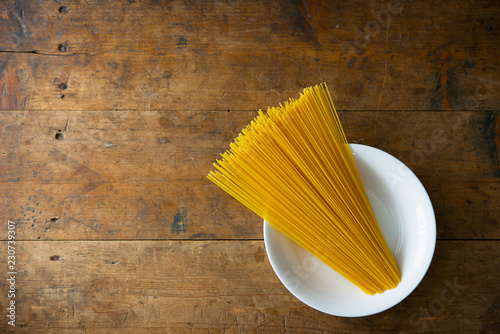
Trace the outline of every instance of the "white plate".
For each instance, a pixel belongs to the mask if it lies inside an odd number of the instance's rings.
[[[357,144],[350,144],[357,165],[375,214],[385,238],[400,268],[402,275],[402,281],[396,288],[374,296],[363,293],[360,289],[274,228],[264,220],[264,237],[266,250],[272,266],[280,280],[291,293],[304,303],[318,310],[331,315],[350,317],[366,316],[384,311],[400,302],[414,290],[423,278],[431,262],[436,242],[436,225],[432,204],[422,184],[409,168],[392,156],[376,148]]]

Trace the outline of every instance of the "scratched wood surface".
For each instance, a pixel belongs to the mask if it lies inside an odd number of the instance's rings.
[[[19,261],[23,264],[19,284],[19,318],[24,326],[17,332],[26,333],[67,333],[71,332],[102,333],[277,333],[289,332],[310,333],[328,333],[347,332],[364,333],[379,332],[388,333],[424,330],[441,333],[460,332],[469,333],[492,332],[498,319],[500,279],[498,268],[499,242],[469,241],[440,241],[429,273],[413,294],[395,307],[381,314],[362,318],[348,318],[334,317],[315,311],[291,296],[275,275],[266,256],[263,241],[189,241],[113,241],[37,242],[25,241],[19,243]],[[422,308],[429,314],[420,314]]]
[[[182,1],[141,0],[81,1],[7,0],[0,4],[0,147],[1,249],[6,249],[7,219],[17,223],[17,327],[11,328],[0,311],[0,333],[244,333],[425,332],[500,333],[500,227],[500,107],[499,31],[500,5],[495,1],[347,1],[331,3],[323,1]],[[435,257],[423,282],[407,299],[386,312],[363,318],[339,318],[320,313],[299,302],[280,283],[269,264],[262,239],[262,220],[204,179],[212,163],[259,110],[297,96],[303,87],[323,81],[328,82],[349,141],[377,147],[399,158],[413,170],[428,191],[436,214],[438,238]],[[8,294],[6,269],[0,270],[1,296]],[[9,299],[1,297],[0,309],[5,311]]]
[[[4,151],[0,152],[4,159],[0,185],[2,196],[8,199],[3,206],[4,217],[18,222],[20,237],[26,240],[101,239],[167,239],[171,238],[234,239],[262,239],[262,222],[257,216],[225,194],[205,178],[214,161],[243,127],[255,116],[256,112],[189,112],[125,111],[119,112],[69,111],[51,112],[13,111],[2,113],[2,123],[7,125],[0,130]],[[483,238],[499,238],[500,232],[497,223],[500,189],[495,182],[500,173],[496,148],[490,134],[498,117],[498,112],[418,112],[363,112],[345,112],[340,115],[350,141],[377,147],[401,159],[418,175],[429,192],[439,219],[438,237],[446,239]],[[0,235],[4,239],[8,230],[1,230]]]
[[[10,0],[0,5],[0,85],[2,109],[60,110],[65,109],[86,110],[90,109],[251,110],[268,107],[296,95],[301,88],[322,81],[329,83],[341,108],[348,110],[428,110],[489,109],[497,107],[495,99],[486,98],[498,91],[500,76],[497,60],[500,36],[497,27],[500,10],[495,0],[469,1],[348,1],[332,4],[315,1],[150,1],[145,0],[81,1],[62,2]],[[66,5],[70,12],[59,13],[61,5]]]

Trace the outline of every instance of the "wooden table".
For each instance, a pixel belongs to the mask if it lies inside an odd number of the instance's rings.
[[[249,1],[73,0],[43,1],[5,0],[0,5],[0,171],[2,262],[0,274],[1,332],[9,333],[286,333],[387,332],[499,333],[500,329],[499,196],[500,104],[500,7],[497,1]],[[278,281],[265,253],[261,219],[205,179],[213,161],[248,122],[256,116],[256,111],[297,96],[304,87],[326,81],[329,85],[349,141],[377,147],[401,159],[416,173],[429,193],[436,213],[438,237],[434,259],[426,276],[411,296],[385,312],[364,318],[343,318],[323,314],[301,303]],[[9,220],[15,228],[15,298],[9,298],[8,238]],[[15,328],[8,324],[9,301],[15,300]]]

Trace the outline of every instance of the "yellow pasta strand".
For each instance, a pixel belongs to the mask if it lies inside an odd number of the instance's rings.
[[[242,203],[302,247],[349,280],[370,296],[394,288],[401,282],[400,270],[382,234],[374,214],[326,84],[305,88],[298,101],[293,99],[281,106],[268,108],[267,113],[259,111],[258,115],[238,136],[219,160],[214,163],[215,170],[209,173],[207,178]]]

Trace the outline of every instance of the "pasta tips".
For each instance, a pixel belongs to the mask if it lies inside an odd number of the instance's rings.
[[[231,144],[229,149],[214,164],[215,169],[207,175],[210,180],[287,236],[368,294],[373,295],[396,287],[401,281],[400,270],[382,234],[374,214],[326,84],[321,84],[314,87],[305,88],[298,100],[292,99],[280,106],[269,108],[266,113],[259,111],[258,115],[239,135]]]

